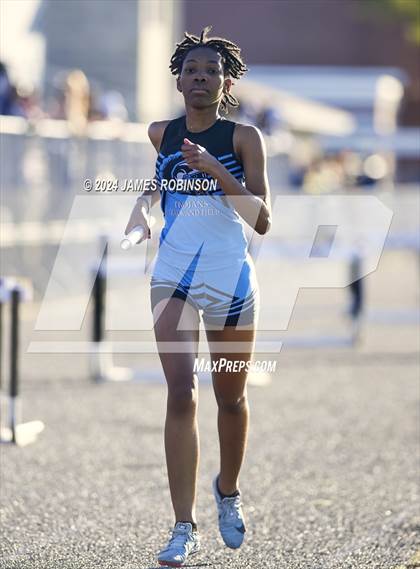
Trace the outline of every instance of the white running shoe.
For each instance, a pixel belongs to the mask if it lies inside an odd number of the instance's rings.
[[[198,552],[200,548],[200,539],[198,531],[194,532],[192,530],[192,524],[185,522],[177,522],[172,532],[172,535],[166,547],[158,554],[158,561],[161,566],[174,567],[182,567],[188,556]]]
[[[244,517],[242,509],[241,494],[237,495],[239,496],[222,498],[219,492],[217,483],[218,479],[218,475],[213,481],[213,491],[216,501],[218,509],[219,529],[222,537],[227,547],[234,549],[240,548],[244,540],[246,530]]]

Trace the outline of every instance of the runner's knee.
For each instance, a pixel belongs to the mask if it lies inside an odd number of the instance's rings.
[[[219,410],[231,414],[239,414],[243,412],[247,408],[248,404],[248,398],[245,394],[240,397],[236,398],[225,398],[219,395],[216,398]]]
[[[179,415],[194,412],[196,409],[198,401],[198,391],[195,379],[195,375],[190,381],[186,381],[184,376],[180,381],[173,381],[168,387],[168,395],[167,404],[169,412]]]

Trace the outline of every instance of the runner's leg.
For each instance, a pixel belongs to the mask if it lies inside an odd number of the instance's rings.
[[[179,298],[170,298],[157,303],[153,310],[155,336],[168,388],[165,430],[165,447],[169,484],[176,521],[191,521],[196,523],[195,503],[196,499],[196,485],[199,457],[199,438],[197,420],[198,391],[197,376],[193,371],[194,361],[197,354],[199,337],[199,314],[190,304]],[[183,349],[176,353],[165,352],[165,347],[162,343],[183,342]],[[182,313],[182,323],[181,330],[176,330]]]
[[[234,493],[238,488],[238,479],[246,448],[249,422],[249,409],[246,385],[247,376],[246,363],[251,360],[255,339],[255,330],[251,325],[243,329],[228,326],[220,330],[206,329],[207,336],[212,362],[217,361],[221,358],[225,358],[233,364],[236,361],[245,363],[244,367],[238,372],[227,371],[223,369],[212,373],[214,390],[218,407],[218,425],[220,449],[220,467],[219,488],[222,493],[228,495]],[[241,342],[244,347],[240,353],[232,353],[219,348],[216,344],[223,342]]]

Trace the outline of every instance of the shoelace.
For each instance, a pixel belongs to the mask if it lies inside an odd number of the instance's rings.
[[[224,498],[222,501],[222,507],[221,518],[224,520],[231,518],[237,519],[239,517],[241,505],[242,505],[241,501],[240,496],[234,496],[236,497]]]
[[[186,546],[186,541],[188,538],[188,534],[181,530],[175,529],[173,530],[172,531],[172,536],[169,541],[168,545],[166,549],[167,549],[174,547]]]

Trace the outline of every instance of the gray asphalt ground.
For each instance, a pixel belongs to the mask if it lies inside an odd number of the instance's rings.
[[[216,509],[211,492],[211,481],[218,468],[216,406],[210,384],[200,385],[199,415],[201,454],[197,510],[203,548],[186,566],[219,569],[333,569],[370,568],[397,569],[420,567],[418,531],[420,524],[418,493],[418,405],[419,393],[418,326],[409,322],[381,323],[367,318],[360,344],[353,348],[283,349],[277,357],[277,369],[267,387],[250,387],[251,424],[248,451],[240,480],[248,529],[244,546],[238,551],[227,550],[218,534]],[[24,354],[22,399],[24,420],[42,419],[47,427],[35,444],[22,448],[2,445],[1,477],[2,569],[156,569],[156,554],[168,538],[173,519],[164,460],[163,433],[166,394],[163,383],[136,383],[95,385],[89,382],[85,356]],[[418,301],[418,282],[412,278],[416,267],[410,257],[388,255],[374,274],[366,278],[369,306],[379,309],[390,306],[411,307]],[[342,290],[302,292],[297,305],[293,329],[316,330],[315,324],[327,320],[334,307],[342,306]],[[30,313],[25,321],[24,344],[32,337]],[[124,361],[138,364],[140,356],[131,356]]]

